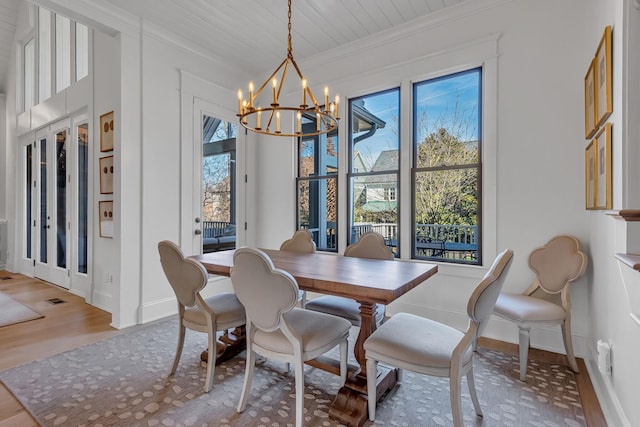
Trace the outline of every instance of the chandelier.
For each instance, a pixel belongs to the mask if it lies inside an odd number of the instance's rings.
[[[249,93],[247,98],[243,97],[242,91],[238,89],[238,111],[237,115],[242,126],[249,130],[257,133],[276,136],[295,137],[315,136],[328,133],[336,129],[339,118],[339,95],[335,96],[335,102],[329,102],[329,87],[324,87],[324,104],[319,104],[293,57],[291,38],[291,0],[288,0],[288,41],[287,56],[282,62],[256,91],[253,82],[249,83]],[[288,71],[291,67],[297,74],[301,91],[301,103],[297,105],[281,105],[279,101]],[[263,93],[264,89],[271,85],[271,94]]]

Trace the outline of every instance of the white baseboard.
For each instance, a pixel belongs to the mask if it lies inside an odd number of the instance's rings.
[[[139,312],[139,323],[143,324],[169,316],[177,313],[177,303],[175,296],[163,299],[141,305]]]
[[[614,388],[609,377],[603,375],[598,368],[597,363],[597,356],[595,348],[591,353],[589,358],[584,358],[587,369],[596,394],[604,415],[606,421],[609,426],[631,427],[630,423],[625,415]]]
[[[112,295],[99,291],[93,291],[91,306],[92,305],[107,312],[112,313],[111,303],[112,301]]]

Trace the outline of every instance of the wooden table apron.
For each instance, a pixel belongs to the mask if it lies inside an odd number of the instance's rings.
[[[426,280],[438,271],[438,265],[395,260],[391,261],[339,256],[320,253],[304,254],[274,250],[264,250],[272,260],[275,266],[290,273],[297,281],[300,288],[309,291],[352,298],[360,303],[361,327],[353,350],[360,368],[350,372],[345,384],[340,390],[330,409],[330,416],[349,426],[361,426],[367,421],[367,378],[364,342],[376,329],[375,320],[376,303],[388,304]],[[229,276],[233,261],[234,250],[197,255],[192,257],[202,263],[210,274]],[[378,376],[376,393],[378,398],[397,383],[397,370],[381,369],[376,373]],[[336,373],[338,368],[324,359],[312,364]]]

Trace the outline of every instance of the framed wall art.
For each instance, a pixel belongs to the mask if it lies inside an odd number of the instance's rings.
[[[113,201],[99,201],[99,229],[100,237],[109,238],[113,238]]]
[[[595,192],[596,186],[595,163],[595,140],[590,142],[585,151],[585,208],[589,210],[595,209]]]
[[[584,79],[584,92],[585,100],[584,104],[585,124],[585,138],[588,139],[592,137],[597,130],[596,125],[596,115],[597,93],[595,89],[595,58],[592,59],[586,75]]]
[[[100,194],[113,194],[113,187],[114,165],[114,156],[107,156],[99,159],[100,167]]]
[[[612,127],[611,123],[607,123],[595,137],[596,189],[595,209],[612,209],[612,160],[611,156],[612,144]]]
[[[114,113],[115,112],[111,111],[100,116],[100,152],[107,152],[113,150],[114,132]]]
[[[607,26],[602,37],[596,52],[595,61],[595,75],[596,101],[596,128],[600,127],[606,120],[612,112],[612,43],[611,26]]]

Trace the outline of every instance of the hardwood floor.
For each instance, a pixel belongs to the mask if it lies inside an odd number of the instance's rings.
[[[119,331],[110,327],[111,314],[85,303],[83,299],[70,293],[63,289],[39,280],[0,270],[0,290],[44,315],[44,318],[7,326],[0,328],[0,371],[66,351],[116,335]],[[599,427],[607,425],[583,360],[578,358],[580,372],[577,376],[578,388],[587,423],[591,427]],[[29,427],[38,425],[4,386],[0,383],[0,427]],[[517,345],[489,339],[483,338],[479,339],[479,346],[514,354],[518,352]],[[531,349],[529,355],[530,359],[566,364],[566,359],[564,355]],[[59,304],[52,304],[46,300],[58,298],[66,302]]]

